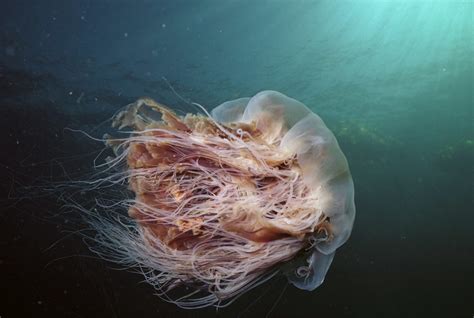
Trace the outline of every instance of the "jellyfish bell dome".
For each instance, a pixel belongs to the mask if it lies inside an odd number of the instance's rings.
[[[337,250],[349,237],[355,216],[353,185],[347,162],[334,136],[321,119],[302,103],[275,91],[263,91],[250,98],[241,98],[223,103],[204,115],[188,114],[180,117],[169,108],[148,98],[139,99],[114,116],[113,125],[119,129],[130,128],[128,137],[122,138],[107,137],[107,145],[114,150],[116,157],[107,161],[112,167],[125,166],[125,170],[103,180],[117,180],[113,185],[127,183],[134,197],[112,205],[127,209],[128,216],[115,216],[107,221],[99,215],[94,217],[91,223],[98,234],[95,240],[102,248],[100,255],[130,268],[138,268],[148,282],[156,288],[162,298],[184,308],[198,308],[212,305],[221,306],[278,273],[284,273],[292,284],[301,289],[313,290],[322,283]],[[168,292],[179,289],[179,285],[189,287],[193,292],[172,298]],[[148,115],[151,110],[161,114],[161,120]]]
[[[235,122],[255,123],[257,128],[263,132],[264,140],[271,143],[277,141],[281,152],[295,155],[305,183],[312,191],[317,199],[317,203],[314,207],[315,213],[322,213],[328,218],[330,226],[330,233],[315,233],[312,237],[314,243],[310,251],[294,259],[286,273],[290,282],[300,289],[313,290],[321,285],[334,257],[336,249],[347,241],[351,232],[355,216],[354,187],[347,160],[342,152],[334,135],[327,127],[319,116],[314,113],[300,102],[281,93],[274,91],[263,91],[250,98],[242,98],[226,102],[213,109],[211,113],[213,118],[217,121],[226,123]]]

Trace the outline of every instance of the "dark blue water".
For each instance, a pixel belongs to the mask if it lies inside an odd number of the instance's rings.
[[[2,3],[0,13],[0,148],[1,198],[0,227],[0,317],[195,317],[310,317],[471,317],[474,313],[474,208],[474,133],[473,129],[474,55],[473,2],[452,0],[360,1],[207,1],[99,0],[91,1],[20,1]],[[313,292],[300,291],[278,278],[243,296],[230,307],[219,310],[184,311],[160,300],[138,275],[116,269],[115,265],[95,259],[75,232],[81,228],[72,215],[62,213],[61,200],[37,191],[25,192],[24,188],[46,181],[73,178],[87,174],[101,145],[63,128],[82,129],[99,138],[109,129],[107,121],[118,109],[145,94],[181,112],[195,111],[174,93],[171,87],[186,100],[196,101],[209,109],[226,100],[252,95],[264,89],[278,90],[303,102],[322,117],[335,134],[348,159],[355,183],[357,215],[351,239],[339,250],[323,286]]]

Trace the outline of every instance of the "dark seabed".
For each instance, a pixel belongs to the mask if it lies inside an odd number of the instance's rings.
[[[322,1],[279,0],[193,1],[123,0],[21,1],[2,2],[0,13],[0,127],[2,134],[0,168],[0,317],[420,317],[472,317],[474,313],[474,133],[473,129],[474,53],[473,1],[440,0]],[[266,89],[276,90],[302,101],[326,121],[347,157],[355,184],[357,213],[351,239],[339,249],[323,285],[311,293],[295,289],[281,276],[247,293],[227,308],[189,311],[161,301],[139,275],[118,269],[117,265],[95,258],[76,231],[83,229],[77,215],[64,211],[62,199],[36,187],[60,180],[78,179],[91,171],[93,160],[103,145],[69,129],[81,129],[99,138],[110,129],[108,120],[118,109],[145,94],[180,111],[194,111],[170,87],[186,99],[197,102],[209,109],[226,100],[249,96]]]

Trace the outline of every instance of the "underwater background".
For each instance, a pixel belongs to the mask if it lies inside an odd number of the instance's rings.
[[[281,0],[216,0],[194,1],[122,0],[32,1],[2,1],[0,13],[0,209],[0,317],[420,317],[472,317],[474,313],[474,133],[473,129],[474,1],[438,0],[323,1]],[[69,129],[82,129],[98,139],[109,129],[111,116],[123,106],[147,95],[181,113],[195,111],[185,100],[196,102],[210,109],[227,100],[248,96],[267,89],[277,90],[302,102],[320,115],[336,136],[349,162],[355,185],[357,214],[351,238],[338,251],[323,285],[311,293],[295,289],[281,276],[245,294],[228,308],[187,311],[161,301],[142,277],[95,258],[75,231],[80,229],[54,196],[23,190],[30,185],[77,176],[91,170],[95,156],[103,145]]]

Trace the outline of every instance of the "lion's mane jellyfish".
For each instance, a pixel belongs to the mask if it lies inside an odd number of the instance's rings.
[[[168,108],[148,98],[143,98],[128,106],[114,117],[113,125],[122,130],[127,129],[125,138],[107,137],[107,143],[117,155],[108,162],[109,166],[125,166],[115,176],[115,181],[125,182],[133,193],[131,197],[114,204],[128,211],[128,216],[105,218],[97,215],[92,222],[97,233],[98,253],[124,266],[138,269],[158,291],[162,298],[186,308],[197,308],[212,305],[221,306],[232,301],[235,297],[279,273],[286,275],[291,283],[302,289],[313,290],[322,283],[334,256],[335,250],[347,240],[351,231],[355,215],[353,183],[346,160],[334,136],[320,118],[300,102],[274,91],[263,91],[252,97],[226,102],[213,109],[211,114],[179,116]]]

